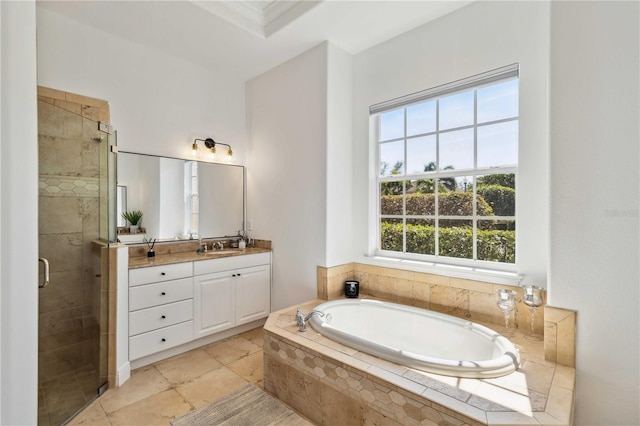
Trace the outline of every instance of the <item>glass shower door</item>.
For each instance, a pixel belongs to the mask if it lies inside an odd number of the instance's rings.
[[[105,186],[101,177],[108,173],[101,160],[101,150],[108,152],[108,135],[98,129],[99,123],[83,116],[80,108],[76,109],[73,104],[62,102],[55,104],[38,100],[39,136],[39,257],[47,259],[50,267],[50,283],[39,291],[38,408],[38,425],[61,425],[97,396],[100,388],[107,382],[107,332],[108,296],[102,275],[103,253],[109,251],[100,249],[101,223],[108,214],[102,214]]]

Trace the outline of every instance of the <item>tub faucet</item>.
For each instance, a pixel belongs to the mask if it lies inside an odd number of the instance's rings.
[[[323,317],[324,313],[320,311],[312,311],[308,314],[305,317],[301,312],[300,308],[297,308],[296,317],[296,322],[299,329],[299,332],[305,332],[306,330],[306,323],[310,318],[314,316],[318,316]]]

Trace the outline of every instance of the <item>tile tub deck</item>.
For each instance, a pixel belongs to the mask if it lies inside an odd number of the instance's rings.
[[[545,361],[543,343],[526,340],[523,332],[517,331],[511,339],[520,351],[522,367],[514,373],[495,379],[463,379],[422,372],[380,359],[328,339],[309,327],[305,333],[298,332],[295,320],[296,305],[271,313],[264,327],[264,339],[265,389],[285,402],[318,424],[371,424],[400,425],[429,424],[473,425],[572,425],[575,382],[575,369]],[[305,313],[326,300],[317,299],[299,305]]]

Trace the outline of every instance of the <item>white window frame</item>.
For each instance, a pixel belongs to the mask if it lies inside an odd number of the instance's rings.
[[[370,189],[370,193],[375,195],[375,203],[376,207],[374,224],[375,232],[375,256],[385,258],[422,262],[434,265],[439,264],[508,272],[517,272],[517,260],[518,252],[517,248],[515,263],[509,263],[481,260],[477,260],[477,220],[513,220],[517,225],[517,216],[477,216],[476,203],[473,203],[473,214],[469,216],[438,216],[438,196],[435,197],[435,213],[433,218],[437,229],[439,220],[470,220],[473,224],[473,259],[457,258],[438,255],[419,254],[406,252],[406,239],[403,235],[403,252],[381,250],[381,221],[385,216],[380,213],[380,191],[381,183],[399,181],[403,182],[418,179],[432,179],[468,176],[474,178],[491,174],[514,174],[516,181],[516,192],[518,187],[518,165],[477,168],[477,131],[478,127],[505,122],[520,121],[520,116],[478,124],[475,116],[473,124],[443,131],[438,130],[420,135],[411,135],[411,138],[434,135],[438,138],[442,133],[471,128],[474,132],[474,169],[445,170],[415,174],[404,173],[398,176],[380,176],[380,113],[406,108],[413,105],[455,94],[514,79],[519,79],[519,64],[513,64],[498,69],[412,94],[370,106],[370,128],[374,133],[372,138],[375,178],[370,181],[376,187]],[[400,138],[385,141],[384,143],[404,139],[404,167],[407,165],[407,126],[405,109],[404,135]],[[406,232],[406,220],[414,218],[406,214],[406,206],[403,206],[403,232]],[[438,253],[439,233],[436,231],[436,253]],[[476,186],[474,182],[472,200],[476,200]],[[439,160],[439,143],[436,143],[436,159]],[[478,114],[476,99],[474,99],[474,115]],[[516,232],[516,248],[518,245],[518,232]],[[403,196],[407,188],[403,184]],[[436,194],[438,189],[436,184]]]
[[[184,217],[185,221],[184,226],[185,232],[191,234],[198,234],[199,212],[199,206],[198,181],[199,177],[198,172],[198,161],[187,161],[185,164],[185,213]]]

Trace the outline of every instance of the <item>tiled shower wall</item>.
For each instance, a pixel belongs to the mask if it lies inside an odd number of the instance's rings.
[[[41,383],[69,372],[79,365],[99,370],[100,335],[102,290],[100,266],[94,264],[92,241],[99,239],[100,208],[99,203],[99,178],[100,172],[99,151],[100,143],[93,139],[98,137],[97,121],[109,122],[109,110],[107,102],[45,88],[38,87],[39,141],[39,239],[40,255],[50,260],[51,284],[46,288],[40,289],[39,322],[40,345],[39,350],[39,379]]]

